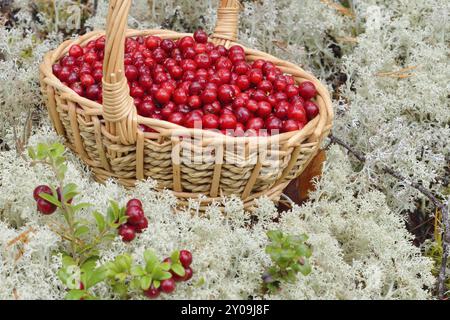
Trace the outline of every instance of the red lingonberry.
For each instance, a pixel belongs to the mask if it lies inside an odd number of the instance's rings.
[[[142,202],[138,199],[134,198],[132,199],[131,199],[127,202],[126,207],[135,206],[141,207],[142,209]]]
[[[118,233],[121,237],[123,242],[128,242],[132,241],[135,237],[136,235],[135,228],[132,226],[128,224],[124,224],[119,227]]]
[[[37,205],[37,210],[43,214],[45,215],[49,215],[55,212],[57,208],[55,205],[42,198],[38,198],[36,201]]]
[[[158,287],[158,289],[153,286],[153,284],[148,288],[150,289],[144,290],[144,293],[148,298],[153,299],[157,298],[160,294],[160,290]]]
[[[163,280],[161,281],[160,286],[160,290],[165,293],[167,294],[171,293],[175,290],[176,286],[174,279],[170,278],[169,279]]]
[[[208,36],[206,32],[200,29],[196,31],[195,32],[193,36],[196,42],[201,43],[207,43],[208,39]]]
[[[305,100],[304,109],[305,109],[308,120],[311,120],[316,117],[319,113],[319,109],[317,105],[313,101],[309,100],[307,100],[306,102]]]

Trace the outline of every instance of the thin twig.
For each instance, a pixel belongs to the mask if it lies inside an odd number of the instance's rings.
[[[412,181],[388,166],[382,165],[380,167],[382,171],[390,175],[396,179],[403,182],[421,193],[431,201],[434,205],[437,208],[442,211],[443,231],[443,255],[439,274],[437,287],[439,298],[443,299],[445,296],[445,284],[447,261],[450,239],[448,213],[448,201],[445,203],[441,201],[429,190],[424,187],[420,184]],[[331,142],[339,145],[343,147],[356,157],[359,161],[364,162],[366,161],[366,157],[363,153],[359,152],[339,138],[333,135],[329,136]]]

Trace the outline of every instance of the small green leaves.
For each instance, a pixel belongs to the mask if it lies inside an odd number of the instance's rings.
[[[306,276],[311,272],[311,266],[308,259],[312,254],[311,247],[306,242],[308,238],[306,234],[296,235],[286,235],[278,230],[267,231],[267,235],[271,242],[266,248],[266,253],[270,255],[274,265],[267,270],[263,276],[263,283],[266,290],[273,293],[279,290],[281,283],[284,282],[294,283],[297,279],[297,273],[300,273]]]
[[[45,193],[40,193],[39,196],[40,197],[49,202],[60,208],[61,207],[61,203],[58,199],[58,198],[53,195],[52,195]]]
[[[172,265],[171,270],[178,275],[182,277],[185,275],[185,270],[181,264],[177,263]]]

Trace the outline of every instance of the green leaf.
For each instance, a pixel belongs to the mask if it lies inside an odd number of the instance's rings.
[[[114,284],[112,287],[114,291],[115,292],[121,296],[125,296],[127,294],[128,290],[127,286],[123,283],[116,283],[118,284]]]
[[[169,279],[173,276],[172,275],[170,272],[162,271],[157,272],[154,276],[155,279],[160,281],[164,280]]]
[[[28,149],[28,155],[31,159],[35,160],[36,158],[36,154],[34,148],[30,147]]]
[[[71,256],[65,255],[63,255],[62,258],[62,263],[63,267],[71,266],[72,265],[76,265],[75,261],[74,260]]]
[[[131,275],[136,276],[142,276],[146,274],[144,269],[140,266],[133,266],[130,271]]]
[[[40,193],[39,196],[40,197],[44,199],[58,207],[61,207],[61,202],[55,196],[45,193]]]
[[[107,210],[107,221],[108,225],[111,225],[115,223],[116,221],[113,209],[111,208],[113,207],[108,207]]]
[[[305,260],[305,261],[304,265],[300,265],[299,271],[305,276],[309,275],[311,273],[312,269],[310,264],[308,260]]]
[[[206,281],[205,281],[204,277],[201,277],[198,281],[194,286],[196,287],[200,287],[204,285]]]
[[[84,271],[91,271],[95,269],[97,264],[98,258],[99,260],[98,256],[91,256],[93,257],[89,257],[81,266],[81,270]]]
[[[154,289],[158,289],[160,286],[160,281],[156,280],[153,281],[153,286],[156,288]]]
[[[118,273],[117,274],[116,273],[114,277],[117,281],[121,282],[124,282],[126,279],[128,275],[125,273]]]
[[[171,270],[178,275],[182,277],[185,275],[185,270],[184,268],[181,264],[177,263],[176,263],[171,266]]]
[[[160,266],[161,270],[168,271],[170,270],[171,266],[171,264],[167,262],[164,262],[160,264]]]
[[[177,263],[179,261],[180,251],[177,250],[175,251],[171,254],[170,258],[173,263]]]
[[[85,283],[86,288],[89,288],[101,282],[106,278],[106,274],[107,272],[105,268],[104,268],[101,267],[94,270],[91,273],[87,279],[86,284]]]
[[[275,242],[278,242],[282,240],[283,236],[282,232],[278,230],[272,230],[267,232],[267,235],[269,239]]]
[[[105,219],[103,215],[97,211],[95,211],[92,213],[96,221],[97,227],[99,232],[103,232],[105,230],[106,224]]]
[[[83,225],[79,227],[75,230],[74,235],[75,237],[79,237],[89,232],[89,228],[87,226]]]
[[[74,289],[68,292],[65,297],[66,300],[79,300],[87,294],[88,293],[84,290],[80,290]]]
[[[47,156],[47,149],[48,149],[47,145],[43,144],[44,143],[39,143],[36,148],[36,156],[38,160],[44,160]]]
[[[130,288],[135,290],[139,290],[141,287],[141,283],[140,278],[137,277],[133,278],[130,282]]]
[[[148,273],[149,273],[153,272],[154,268],[158,265],[159,261],[158,257],[156,256],[152,250],[146,250],[144,253],[144,259],[146,263],[146,267],[145,268]]]
[[[55,143],[50,146],[49,151],[50,155],[55,158],[60,156],[63,155],[63,154],[65,150],[64,146],[60,143]]]
[[[141,289],[143,290],[147,290],[150,286],[152,281],[152,277],[147,275],[142,277],[141,278]]]

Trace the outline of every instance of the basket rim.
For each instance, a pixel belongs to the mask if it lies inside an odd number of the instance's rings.
[[[296,141],[300,138],[306,138],[312,135],[317,128],[322,117],[326,118],[320,134],[314,138],[319,142],[321,134],[331,129],[334,115],[331,98],[328,89],[312,74],[307,72],[297,65],[256,49],[249,48],[236,41],[230,41],[228,47],[235,45],[241,46],[244,50],[246,55],[261,55],[263,59],[267,59],[273,62],[283,62],[284,66],[294,67],[306,75],[305,81],[309,81],[313,82],[315,86],[321,88],[324,94],[317,93],[324,102],[325,109],[319,108],[319,114],[305,125],[302,129],[294,131],[277,134],[278,135],[240,137],[228,136],[216,131],[197,128],[189,128],[182,126],[163,120],[145,117],[138,115],[136,125],[140,124],[149,125],[157,125],[166,129],[163,135],[161,132],[151,133],[144,133],[144,137],[149,138],[165,135],[170,135],[174,131],[179,132],[179,135],[188,134],[198,134],[199,132],[204,136],[220,140],[214,142],[239,142],[264,141],[269,143],[273,140],[278,140],[283,141],[288,140],[292,142]],[[105,36],[106,30],[93,30],[75,38],[66,40],[57,47],[44,55],[43,61],[40,65],[40,71],[44,76],[42,81],[63,91],[63,94],[81,105],[82,111],[76,111],[82,113],[86,112],[90,115],[103,115],[103,105],[79,95],[69,87],[63,84],[52,72],[52,65],[61,59],[68,51],[71,45],[76,44],[83,44],[89,41],[94,37]],[[144,29],[140,30],[128,28],[125,36],[130,37],[146,35],[153,35],[168,38],[178,39],[185,36],[192,36],[192,33],[185,33],[164,29]]]

